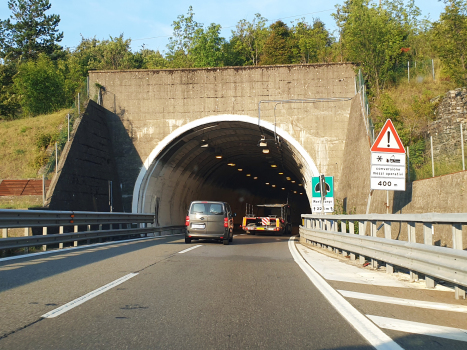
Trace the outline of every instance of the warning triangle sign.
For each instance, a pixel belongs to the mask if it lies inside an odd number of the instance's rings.
[[[371,148],[371,152],[376,152],[399,153],[405,153],[405,150],[391,120],[389,118],[384,125],[381,131],[376,140]]]

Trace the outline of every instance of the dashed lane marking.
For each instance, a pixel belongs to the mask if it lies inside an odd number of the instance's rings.
[[[66,304],[47,313],[41,316],[43,318],[53,318],[58,316],[68,311],[101,294],[120,284],[139,274],[137,273],[131,273],[118,279],[95,290]]]
[[[415,334],[431,336],[453,340],[467,342],[467,330],[461,329],[421,323],[409,321],[370,315],[367,315],[375,324],[382,328],[398,331]]]
[[[338,290],[339,293],[345,297],[349,298],[386,303],[407,306],[429,309],[446,311],[467,313],[467,306],[433,302],[424,301],[407,299],[398,298],[379,295],[375,295],[363,293],[354,292],[350,291]]]
[[[295,261],[305,273],[307,276],[316,287],[330,303],[354,328],[360,334],[374,347],[378,350],[401,350],[402,348],[372,322],[362,314],[355,308],[343,297],[335,290],[309,265],[299,253],[294,242],[295,236],[291,236],[288,243],[289,249]]]
[[[194,249],[203,246],[201,245],[198,245],[191,247],[187,249],[180,251],[179,254],[181,254],[185,253]]]

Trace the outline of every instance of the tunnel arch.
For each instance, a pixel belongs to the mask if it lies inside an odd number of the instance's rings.
[[[248,200],[258,202],[263,196],[266,201],[284,201],[287,193],[287,201],[293,195],[301,195],[300,202],[307,198],[308,206],[311,201],[311,177],[319,174],[316,164],[299,142],[284,130],[264,120],[258,125],[258,119],[248,116],[231,114],[206,117],[188,123],[178,128],[160,142],[144,161],[134,186],[132,208],[132,212],[156,213],[156,223],[162,225],[182,223],[189,202],[194,199],[219,200],[223,198],[241,213],[240,204]],[[265,138],[271,153],[264,154],[258,144],[262,134]],[[213,156],[218,153],[222,153],[222,159],[217,159]],[[271,186],[277,182],[274,188],[265,186]],[[239,167],[244,167],[241,172]],[[270,181],[269,185],[264,181]]]

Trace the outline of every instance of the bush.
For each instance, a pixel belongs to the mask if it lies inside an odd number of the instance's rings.
[[[41,133],[37,135],[35,144],[39,150],[45,150],[51,143],[52,139],[52,135],[47,133],[45,134]]]

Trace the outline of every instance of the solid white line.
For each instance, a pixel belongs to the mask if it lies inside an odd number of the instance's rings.
[[[156,239],[174,236],[181,235],[183,234],[172,234],[174,235],[155,236],[145,237],[133,239],[98,243],[76,247],[71,247],[58,250],[51,250],[43,252],[34,253],[15,256],[3,258],[0,259],[0,262],[20,259],[25,258],[34,257],[43,255],[47,255],[57,253],[65,253],[76,250],[86,249],[90,249],[94,248],[108,245],[117,244],[127,243],[144,240],[152,239]]]
[[[95,290],[87,294],[57,308],[41,316],[43,318],[52,318],[56,317],[93,298],[116,286],[139,274],[137,273],[131,273]]]
[[[337,291],[345,297],[358,299],[379,302],[400,305],[423,308],[430,309],[447,311],[456,312],[462,312],[467,313],[467,306],[432,302],[416,300],[398,298],[385,296],[354,292],[350,291],[339,290]]]
[[[294,236],[290,238],[288,243],[289,249],[295,261],[305,273],[312,282],[323,295],[340,314],[374,347],[378,350],[401,350],[401,347],[357,310],[335,290],[315,271],[306,262],[298,252],[294,243]]]
[[[456,328],[447,327],[401,320],[371,315],[366,315],[376,324],[382,328],[394,330],[409,333],[438,337],[447,339],[467,342],[467,330]]]
[[[180,251],[179,254],[181,254],[185,253],[194,249],[203,246],[201,245],[198,245],[194,246],[190,248]]]

